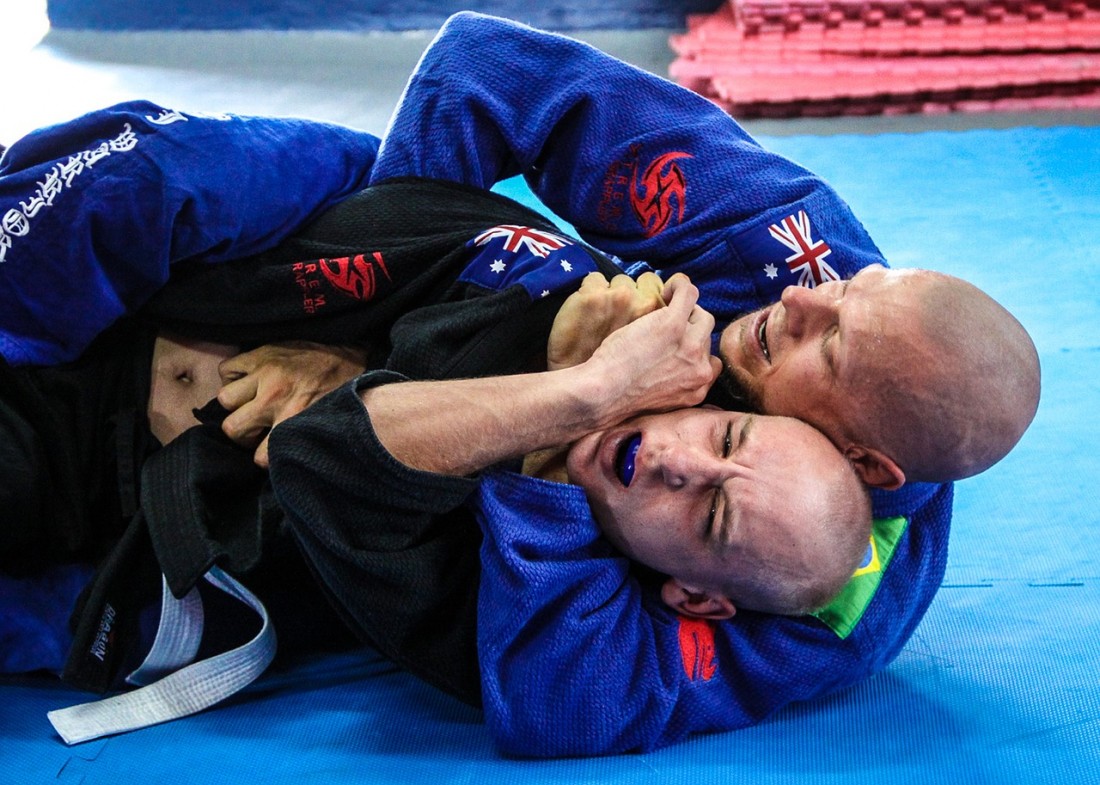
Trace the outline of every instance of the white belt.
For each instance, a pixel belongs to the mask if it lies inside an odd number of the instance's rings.
[[[207,582],[250,606],[262,619],[262,628],[249,642],[231,650],[191,665],[201,642],[204,621],[202,603],[197,588],[178,601],[163,582],[161,616],[153,645],[143,664],[126,678],[129,683],[142,686],[136,690],[101,700],[49,712],[47,717],[66,744],[74,744],[146,727],[190,715],[216,704],[245,687],[263,673],[274,657],[276,649],[275,630],[262,603],[242,585],[215,566],[204,577]]]

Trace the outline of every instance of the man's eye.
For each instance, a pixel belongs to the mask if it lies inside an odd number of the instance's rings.
[[[720,489],[716,488],[713,494],[708,520],[708,535],[713,529],[717,515],[717,511],[720,494]],[[732,451],[732,421],[727,424],[723,439],[722,458],[725,459],[729,457]]]

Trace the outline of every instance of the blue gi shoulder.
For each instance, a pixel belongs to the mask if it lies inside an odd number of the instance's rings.
[[[414,174],[489,187],[502,178],[520,173],[551,211],[576,227],[582,239],[626,262],[643,260],[663,272],[687,272],[702,291],[700,304],[714,314],[720,327],[740,314],[775,301],[788,283],[808,285],[850,276],[867,265],[885,260],[843,199],[820,177],[758,144],[729,116],[704,98],[661,77],[640,70],[579,41],[488,16],[464,12],[449,19],[412,76],[381,149],[372,179]]]

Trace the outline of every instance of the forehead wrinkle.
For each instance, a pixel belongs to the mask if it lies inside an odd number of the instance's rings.
[[[730,553],[745,548],[734,536],[744,526],[736,525],[762,491],[759,465],[749,465],[741,454],[757,429],[756,425],[760,420],[760,415],[748,412],[743,418],[737,441],[731,450],[730,460],[740,456],[735,473],[724,478],[720,484],[722,503],[720,513],[712,530],[709,547],[720,556],[728,557]]]
[[[836,387],[841,382],[841,370],[838,364],[838,357],[841,334],[842,333],[839,306],[838,306],[836,322],[832,329],[826,331],[822,338],[820,349],[824,363],[829,370],[831,386]],[[844,299],[855,276],[842,280],[842,287],[841,294],[838,300]],[[837,348],[834,352],[828,352],[828,341],[835,331]]]
[[[739,472],[722,480],[720,487],[723,501],[719,515],[711,532],[710,548],[721,557],[728,557],[731,553],[745,550],[747,544],[743,541],[749,532],[744,531],[744,523],[743,518],[759,506],[758,496],[761,491],[755,468],[747,472]]]

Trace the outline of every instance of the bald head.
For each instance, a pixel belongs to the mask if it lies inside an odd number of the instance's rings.
[[[954,276],[923,270],[906,270],[900,280],[911,307],[895,316],[901,329],[887,330],[893,340],[871,344],[861,360],[866,363],[862,399],[879,399],[880,404],[861,407],[862,430],[903,467],[909,480],[944,481],[961,479],[982,472],[1002,458],[1013,448],[1034,418],[1040,394],[1039,358],[1030,336],[1017,319],[992,298],[973,285]]]
[[[865,556],[868,549],[872,526],[872,510],[869,492],[848,463],[840,461],[813,477],[813,493],[802,493],[795,475],[787,474],[784,478],[791,486],[791,495],[797,502],[798,538],[790,540],[783,552],[769,551],[767,546],[775,543],[761,543],[752,558],[739,565],[725,584],[725,592],[736,601],[738,608],[780,615],[805,615],[824,608],[847,584]]]
[[[908,481],[949,481],[974,475],[1001,459],[1018,441],[1036,414],[1040,386],[1039,363],[1033,341],[1009,312],[976,287],[956,277],[925,270],[896,270],[872,265],[846,281],[830,281],[815,288],[787,287],[778,303],[738,319],[723,332],[719,347],[725,366],[759,410],[798,418],[820,429],[852,463],[866,484],[893,489]]]

